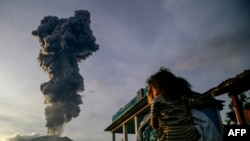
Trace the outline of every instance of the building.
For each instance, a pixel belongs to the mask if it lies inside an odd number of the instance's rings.
[[[112,118],[112,122],[104,131],[111,132],[112,136],[112,141],[116,141],[116,133],[123,134],[123,141],[128,141],[128,134],[133,134],[137,135],[139,126],[142,120],[147,113],[149,113],[149,107],[147,103],[146,93],[147,93],[145,88],[141,88],[137,93],[137,95],[130,100],[125,106],[120,109],[114,114]],[[245,70],[244,72],[234,77],[224,81],[216,87],[210,89],[202,94],[194,92],[194,95],[198,98],[214,98],[219,95],[226,94],[230,97],[234,107],[237,119],[239,125],[244,125],[249,124],[250,118],[250,109],[246,110],[243,110],[242,103],[240,103],[238,96],[239,94],[244,92],[250,90],[250,70]],[[214,123],[221,133],[223,133],[223,127],[222,123],[218,109],[212,109],[208,107],[202,110]]]

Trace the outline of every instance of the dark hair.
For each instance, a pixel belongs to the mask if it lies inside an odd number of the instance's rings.
[[[159,89],[161,94],[166,98],[170,98],[174,100],[181,99],[181,93],[179,89],[180,89],[179,79],[168,69],[164,67],[161,67],[158,72],[150,76],[147,80],[147,84],[150,85],[151,85]]]
[[[182,94],[190,98],[191,98],[193,97],[192,93],[191,84],[185,79],[181,77],[177,77],[177,78],[179,82],[179,86],[180,88],[179,89]]]

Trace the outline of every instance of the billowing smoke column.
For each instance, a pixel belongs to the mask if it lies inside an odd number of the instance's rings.
[[[39,41],[41,49],[38,58],[38,60],[42,69],[47,72],[49,77],[49,81],[41,84],[40,88],[45,98],[45,103],[47,107],[45,108],[46,126],[48,128],[47,135],[60,136],[62,132],[63,125],[79,115],[80,111],[79,105],[83,103],[80,95],[78,93],[83,91],[84,89],[83,77],[79,73],[78,63],[82,60],[84,60],[94,52],[99,49],[99,45],[95,43],[96,40],[92,33],[90,26],[90,13],[85,10],[77,10],[73,17],[59,19],[58,17],[54,16],[47,16],[42,19],[39,26],[38,26],[37,30],[32,31],[32,35],[36,36]]]

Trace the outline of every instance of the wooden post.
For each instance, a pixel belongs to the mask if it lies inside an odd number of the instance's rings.
[[[138,122],[138,117],[136,116],[134,117],[135,131],[135,136],[137,141],[138,131],[138,127],[139,129]]]
[[[124,124],[123,127],[123,141],[128,141],[127,128],[126,124]]]
[[[244,116],[242,104],[239,99],[237,95],[238,94],[234,94],[230,93],[227,95],[231,98],[232,102],[233,108],[234,109],[238,124],[239,125],[246,125],[246,123],[245,116]]]
[[[115,132],[112,132],[112,141],[115,141]]]

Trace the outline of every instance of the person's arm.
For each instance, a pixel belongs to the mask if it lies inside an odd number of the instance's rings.
[[[150,124],[153,129],[157,129],[159,126],[158,118],[159,116],[159,112],[160,112],[157,106],[156,107],[157,104],[153,99],[150,104]]]
[[[157,129],[159,126],[158,119],[156,118],[150,118],[150,124],[153,129]]]
[[[186,101],[188,107],[191,108],[201,109],[205,107],[212,107],[216,108],[220,110],[223,109],[223,105],[224,107],[223,103],[226,101],[221,100],[217,100],[213,98],[200,99],[198,98],[190,98],[185,96],[181,97]]]
[[[222,110],[224,105],[222,104],[226,101],[221,100],[217,100],[213,98],[201,99],[195,98],[197,99],[193,99],[192,106],[193,107],[199,109],[205,107],[212,107],[216,108],[220,110]]]

